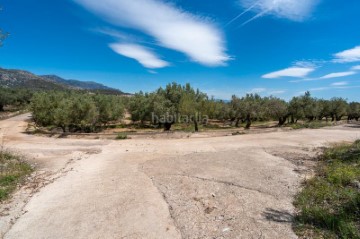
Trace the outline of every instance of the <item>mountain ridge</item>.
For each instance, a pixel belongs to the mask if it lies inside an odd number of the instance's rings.
[[[26,88],[34,90],[86,90],[96,92],[100,92],[105,94],[126,95],[131,95],[128,93],[126,93],[118,89],[112,88],[96,82],[90,81],[83,81],[71,79],[65,79],[56,75],[36,75],[28,71],[15,69],[6,69],[0,67],[0,86],[11,88]]]

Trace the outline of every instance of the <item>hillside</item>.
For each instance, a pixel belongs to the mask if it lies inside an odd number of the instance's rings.
[[[35,90],[65,90],[69,89],[86,90],[94,92],[99,92],[107,94],[127,94],[117,89],[111,88],[96,82],[85,81],[71,80],[67,80],[55,75],[49,75],[39,76],[29,72],[21,70],[13,70],[0,68],[0,86],[11,88],[25,88]]]
[[[9,70],[0,68],[0,86],[11,88],[23,88],[37,90],[62,90],[69,89],[69,87],[43,78],[35,75],[29,72],[20,70]]]

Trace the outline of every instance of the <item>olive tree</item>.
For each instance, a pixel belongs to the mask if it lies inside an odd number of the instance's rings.
[[[131,113],[131,118],[133,122],[140,121],[143,125],[145,120],[150,120],[151,111],[149,103],[149,95],[144,93],[140,91],[140,92],[135,94],[130,100],[128,104],[128,108],[130,115]]]
[[[274,97],[269,97],[264,99],[264,111],[267,113],[265,114],[271,118],[279,120],[278,121],[278,125],[281,126],[285,124],[287,119],[289,115],[289,111],[287,102],[281,99]]]
[[[348,113],[348,120],[353,120],[354,118],[357,122],[359,120],[360,116],[360,103],[356,102],[351,102],[350,104],[349,102]]]
[[[236,98],[238,97],[234,96],[232,98],[231,104],[234,111],[234,114],[237,121],[235,126],[238,126],[239,121],[242,120],[246,122],[245,129],[250,129],[253,120],[257,118],[261,118],[264,114],[263,109],[263,99],[257,94],[247,94],[246,96],[241,98]]]
[[[288,109],[291,119],[291,123],[297,123],[298,120],[304,118],[304,111],[302,102],[300,98],[301,97],[293,97],[291,101],[289,103]]]
[[[329,108],[332,121],[339,121],[343,118],[342,117],[346,115],[348,111],[348,105],[346,100],[342,98],[333,97],[329,102]]]
[[[98,121],[102,124],[106,125],[108,123],[112,121],[116,121],[124,116],[124,103],[123,103],[121,98],[117,96],[107,95],[103,95],[97,94],[94,98],[97,108],[99,112],[99,117]]]
[[[0,87],[0,112],[4,111],[4,106],[11,104],[14,102],[14,98],[10,91],[4,88]]]

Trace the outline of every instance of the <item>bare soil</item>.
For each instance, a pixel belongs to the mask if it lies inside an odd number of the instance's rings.
[[[160,238],[297,238],[292,229],[292,219],[294,214],[293,197],[298,191],[303,179],[311,176],[311,167],[314,163],[313,158],[321,152],[320,148],[328,146],[332,143],[344,141],[352,142],[360,137],[360,128],[356,125],[345,125],[314,130],[285,130],[277,129],[272,132],[230,136],[223,133],[206,132],[197,134],[183,133],[156,136],[140,135],[128,140],[115,141],[106,139],[52,138],[24,134],[30,115],[24,114],[0,122],[0,143],[6,148],[24,155],[38,170],[28,179],[29,183],[21,187],[12,200],[0,205],[0,235],[5,238]]]

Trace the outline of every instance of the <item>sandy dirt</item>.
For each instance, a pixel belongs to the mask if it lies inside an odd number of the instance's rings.
[[[282,131],[259,134],[252,134],[222,137],[208,137],[204,134],[194,134],[184,138],[143,138],[139,137],[123,141],[49,138],[23,134],[30,116],[26,114],[9,119],[0,122],[0,143],[6,148],[23,155],[37,168],[36,172],[29,178],[29,182],[16,193],[11,201],[4,203],[0,206],[0,235],[5,238],[132,238],[285,238],[297,238],[290,227],[294,211],[292,201],[303,179],[311,174],[310,166],[315,163],[310,160],[320,152],[319,147],[327,146],[334,142],[353,141],[360,138],[360,127],[347,125],[315,130]]]

